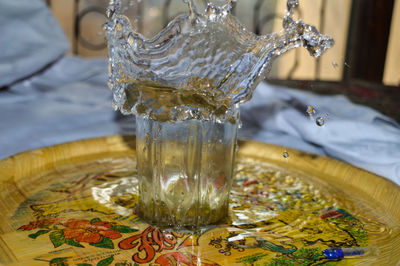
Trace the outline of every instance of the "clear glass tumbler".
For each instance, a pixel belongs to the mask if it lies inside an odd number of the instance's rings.
[[[137,161],[139,184],[139,215],[148,222],[160,226],[194,226],[219,223],[228,217],[229,196],[234,168],[238,124],[229,122],[206,121],[194,119],[172,122],[161,122],[153,120],[147,117],[138,115],[136,119],[137,151]]]

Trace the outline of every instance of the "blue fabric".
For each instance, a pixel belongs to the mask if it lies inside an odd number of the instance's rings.
[[[120,133],[124,132],[124,127],[133,127],[133,122],[124,125],[121,121],[125,121],[130,118],[118,119],[118,114],[111,108],[111,93],[107,86],[107,64],[105,59],[85,60],[74,57],[65,57],[45,72],[13,86],[9,90],[0,92],[0,158],[31,149],[80,139]]]
[[[27,77],[35,73],[62,56],[65,52],[69,50],[69,43],[64,33],[58,23],[42,0],[0,0],[0,87],[11,84],[16,81]]]
[[[241,113],[243,124],[242,136],[249,138],[336,158],[390,179],[400,184],[400,127],[397,122],[368,107],[354,104],[343,96],[322,96],[303,91],[268,85],[264,83],[257,88],[252,100],[243,106]],[[309,104],[317,111],[311,120],[306,113]],[[317,125],[315,121],[317,117],[325,118],[325,123],[322,127]]]

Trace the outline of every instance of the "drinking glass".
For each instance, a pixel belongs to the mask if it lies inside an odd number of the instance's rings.
[[[229,194],[231,189],[237,139],[238,121],[224,122],[215,119],[209,120],[191,119],[182,121],[164,122],[157,121],[143,115],[136,115],[136,135],[137,161],[139,185],[139,215],[148,222],[160,226],[196,226],[223,222],[228,216]]]

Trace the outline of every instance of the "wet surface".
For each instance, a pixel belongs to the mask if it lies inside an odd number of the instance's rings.
[[[7,235],[46,246],[51,258],[64,258],[66,263],[97,263],[106,259],[118,263],[153,263],[163,265],[178,263],[182,265],[223,265],[259,263],[268,265],[301,263],[305,265],[329,263],[352,264],[360,262],[372,263],[379,261],[380,256],[390,256],[390,247],[399,235],[399,228],[390,216],[372,203],[358,198],[315,178],[291,172],[253,158],[239,158],[230,200],[230,214],[225,224],[201,227],[196,230],[191,228],[167,229],[149,225],[136,214],[138,201],[135,158],[130,156],[120,157],[106,157],[77,164],[65,164],[45,173],[33,177],[33,181],[42,183],[40,188],[31,187],[33,183],[27,182],[20,186],[30,196],[16,210],[11,219],[14,233]],[[379,251],[355,256],[351,259],[345,258],[328,259],[323,255],[324,250],[338,248],[353,248],[374,246]],[[51,253],[56,249],[60,253]]]

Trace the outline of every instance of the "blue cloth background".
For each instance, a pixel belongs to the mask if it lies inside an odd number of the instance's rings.
[[[38,0],[0,0],[0,87],[7,85],[37,72],[63,55],[69,48],[69,43],[58,23],[50,11],[45,5],[44,1]]]
[[[61,56],[68,46],[66,38],[50,13],[40,0],[0,0],[0,48],[8,52],[0,55],[0,86],[12,84],[9,89],[0,91],[0,159],[27,150],[80,139],[115,134],[134,133],[134,116],[123,116],[111,109],[111,93],[107,86],[107,59],[84,59],[72,56],[64,56],[42,73],[36,72]],[[342,96],[324,96],[262,83],[258,87],[252,100],[241,107],[243,126],[239,133],[239,137],[277,144],[339,159],[387,178],[400,184],[400,125],[393,120],[370,108],[354,104]],[[25,13],[19,14],[19,21],[8,21],[2,16],[9,16],[18,9]],[[306,114],[307,105],[313,105],[317,111],[313,121]],[[316,126],[315,119],[318,115],[327,119],[323,127]],[[16,24],[21,26],[18,34],[14,34]],[[29,8],[36,12],[27,12]]]

